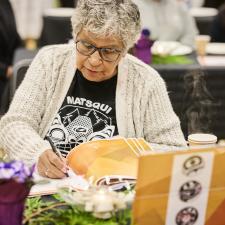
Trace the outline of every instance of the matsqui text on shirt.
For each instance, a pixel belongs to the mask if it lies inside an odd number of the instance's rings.
[[[81,98],[77,97],[75,98],[72,96],[67,96],[67,104],[71,104],[76,105],[85,106],[89,108],[92,108],[103,111],[104,112],[107,114],[113,109],[109,106],[105,104],[102,104],[98,102],[94,102],[90,100],[84,99],[86,98]]]

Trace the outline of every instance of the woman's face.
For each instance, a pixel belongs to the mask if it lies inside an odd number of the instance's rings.
[[[93,34],[84,30],[82,30],[77,36],[76,40],[77,44],[76,43],[77,47],[76,54],[77,52],[76,63],[77,68],[81,71],[83,75],[87,80],[92,81],[98,82],[103,81],[109,79],[114,76],[117,72],[117,67],[119,62],[124,55],[123,46],[122,41],[117,38],[110,37],[106,38],[98,38]],[[101,55],[106,59],[111,59],[110,62],[103,59]],[[95,50],[95,46],[97,48],[104,48],[101,50]],[[88,56],[91,51],[92,54]]]

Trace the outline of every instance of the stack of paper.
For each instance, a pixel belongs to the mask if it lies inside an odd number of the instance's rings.
[[[89,186],[89,185],[88,181],[81,176],[79,176],[73,173],[69,173],[70,175],[71,176],[61,179],[55,179],[45,178],[41,176],[36,172],[34,174],[34,180],[36,184],[31,188],[29,195],[30,196],[48,195],[56,193],[61,188],[69,188],[75,190],[86,190]]]

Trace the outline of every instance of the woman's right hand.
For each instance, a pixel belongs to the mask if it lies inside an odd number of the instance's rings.
[[[48,149],[41,154],[38,160],[37,167],[39,174],[44,177],[55,178],[59,179],[62,178],[66,177],[67,169],[66,163],[66,159],[64,160],[63,160],[56,155],[51,149]]]

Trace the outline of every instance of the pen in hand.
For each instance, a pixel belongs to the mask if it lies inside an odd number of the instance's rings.
[[[64,161],[64,158],[59,150],[58,150],[49,136],[46,136],[46,140],[48,141],[51,146],[53,152],[63,161]],[[67,177],[69,176],[68,173],[65,173]]]

